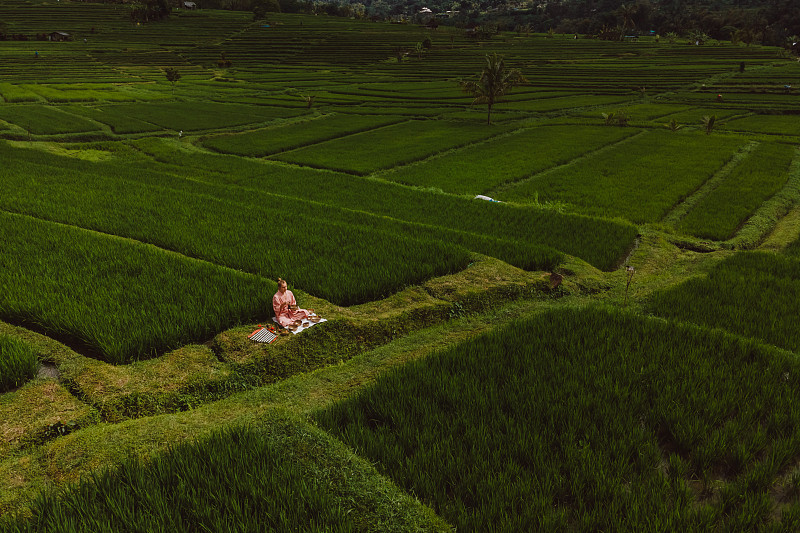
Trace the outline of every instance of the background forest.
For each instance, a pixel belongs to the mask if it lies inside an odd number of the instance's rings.
[[[319,14],[434,25],[446,25],[468,28],[479,26],[484,30],[477,34],[484,39],[499,31],[571,33],[613,40],[634,36],[687,37],[702,44],[710,40],[729,40],[746,44],[756,43],[783,47],[797,53],[800,48],[800,12],[794,0],[580,0],[280,0],[197,0],[193,3],[199,8],[253,11],[259,19],[271,12]],[[132,6],[132,17],[152,19],[167,16],[173,5],[182,7],[183,1],[157,0],[134,1],[116,0]]]

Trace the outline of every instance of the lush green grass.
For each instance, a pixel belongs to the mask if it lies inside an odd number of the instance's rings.
[[[250,275],[172,254],[147,245],[0,211],[0,233],[4,247],[0,259],[0,317],[13,322],[25,324],[89,350],[98,357],[117,364],[150,357],[171,348],[210,338],[216,333],[241,322],[251,322],[271,315],[271,299],[276,287],[275,283]]]
[[[380,175],[381,178],[417,186],[434,187],[456,194],[475,194],[484,193],[496,186],[517,180],[551,167],[565,163],[578,156],[636,133],[634,129],[569,126],[551,126],[526,129],[476,145],[450,152],[440,157],[430,159],[415,165],[410,165]]]
[[[524,202],[535,198],[565,202],[574,205],[576,210],[592,214],[608,216],[620,216],[637,223],[658,221],[675,205],[718,171],[744,141],[742,138],[653,130],[636,137],[609,150],[597,153],[574,164],[536,175],[497,194],[500,199]]]
[[[26,88],[51,103],[84,102],[91,102],[96,100],[96,92],[88,90],[64,90],[60,87],[44,85],[28,85]]]
[[[422,120],[406,122],[287,152],[273,158],[301,165],[338,170],[360,174],[368,174],[375,171],[415,161],[448,149],[455,148],[508,131],[502,127],[487,128],[483,125],[441,121]]]
[[[42,100],[40,96],[32,91],[24,87],[5,82],[6,83],[0,83],[0,95],[6,102],[10,103],[33,102],[37,102]]]
[[[448,242],[439,242],[422,226],[414,232],[397,232],[325,217],[325,206],[283,198],[279,195],[267,193],[237,201],[235,195],[210,196],[194,182],[171,179],[162,173],[133,167],[123,162],[90,163],[11,149],[5,152],[12,156],[0,172],[7,186],[7,197],[0,200],[0,206],[9,210],[135,239],[269,279],[286,278],[304,290],[342,305],[361,303],[396,292],[406,285],[459,270],[469,263],[469,255],[465,249]],[[179,181],[182,189],[165,188],[172,181]],[[36,195],[43,186],[50,192],[46,195]]]
[[[167,129],[189,131],[213,129],[252,123],[259,123],[304,114],[305,110],[272,107],[197,101],[191,102],[165,103],[149,103],[145,104],[135,103],[110,106],[111,112],[109,118],[112,124],[126,118],[151,123]],[[100,110],[109,109],[101,106]]]
[[[36,353],[30,345],[17,338],[6,335],[0,335],[0,393],[5,392],[10,389],[20,386],[35,375],[38,369],[39,363]]]
[[[535,99],[517,102],[503,102],[496,104],[497,111],[517,111],[540,112],[549,112],[563,109],[580,108],[627,102],[631,98],[618,96],[576,95],[559,97]]]
[[[99,130],[98,125],[85,119],[62,111],[55,107],[32,104],[21,106],[0,106],[0,119],[15,124],[32,134],[43,135],[85,132]]]
[[[722,263],[705,277],[697,277],[675,287],[659,291],[651,297],[648,306],[651,312],[660,316],[693,322],[709,328],[722,328],[741,335],[752,337],[789,350],[800,351],[800,331],[797,327],[796,318],[800,312],[800,262],[794,259],[763,252],[742,252]]]
[[[747,117],[729,122],[727,125],[727,129],[738,131],[784,135],[800,136],[800,121],[796,115],[752,115]]]
[[[788,256],[793,257],[800,257],[800,235],[794,240],[786,247],[785,252]]]
[[[310,144],[312,144],[394,123],[401,120],[395,117],[350,115],[332,115],[305,122],[239,134],[208,137],[202,141],[203,146],[219,152],[251,157],[260,157]]]
[[[728,117],[741,114],[742,110],[738,109],[733,109],[706,107],[700,108],[693,108],[668,115],[660,118],[660,120],[667,123],[674,119],[677,123],[687,126],[702,127],[704,116],[716,116],[718,120],[722,121]]]
[[[128,113],[123,107],[119,106],[91,107],[92,106],[72,106],[64,108],[71,113],[87,117],[107,125],[111,128],[114,133],[121,134],[139,133],[163,130],[161,126],[135,118]]]
[[[677,228],[682,231],[699,237],[720,240],[728,239],[752,213],[756,209],[766,200],[780,190],[787,180],[788,170],[794,157],[798,157],[797,149],[790,145],[771,143],[763,143],[756,148],[744,161],[737,165],[726,179],[708,195],[695,205],[693,209],[681,221]]]
[[[720,332],[678,325],[604,309],[550,311],[412,363],[379,378],[376,384],[314,416],[319,424],[343,440],[406,490],[421,498],[458,529],[512,531],[553,530],[660,531],[753,530],[783,516],[783,528],[796,528],[798,505],[785,507],[772,499],[773,483],[800,455],[800,362],[782,353]]]
[[[227,156],[194,153],[176,150],[170,144],[144,139],[135,144],[155,156],[159,161],[179,166],[182,173],[193,180],[202,179],[221,184],[237,184],[243,188],[217,187],[207,193],[219,197],[236,198],[238,202],[263,203],[259,198],[265,189],[295,198],[301,202],[313,202],[326,219],[345,220],[350,223],[448,240],[478,252],[502,259],[522,268],[550,270],[559,260],[542,247],[559,250],[579,257],[602,269],[611,269],[629,249],[638,231],[632,224],[564,214],[549,210],[529,207],[523,208],[456,197],[343,174],[265,164]],[[385,217],[412,224],[399,229]],[[182,183],[181,190],[199,191],[198,185]],[[152,183],[164,183],[164,178],[159,178]],[[330,207],[346,209],[346,214]]]
[[[136,142],[136,146],[148,152],[161,162],[173,165],[170,169],[184,178],[155,176],[151,174],[139,173],[137,177],[147,183],[154,183],[191,194],[203,193],[225,200],[262,209],[267,197],[281,202],[286,210],[292,212],[314,212],[314,217],[329,222],[340,222],[375,232],[379,231],[418,239],[450,242],[476,252],[498,258],[526,270],[550,270],[563,260],[562,254],[549,245],[539,242],[511,238],[499,232],[484,233],[477,227],[451,227],[414,220],[414,214],[434,202],[429,194],[391,186],[387,188],[378,182],[357,179],[352,176],[243,160],[239,158],[170,149],[170,144],[157,141],[144,140]],[[380,193],[383,201],[390,194],[396,208],[389,217],[364,211],[371,208],[371,192]],[[560,224],[580,234],[591,230],[588,225],[578,228],[570,222]],[[629,236],[613,232],[613,238],[624,239]],[[228,186],[231,183],[248,185],[242,188]],[[455,199],[466,208],[469,204],[460,199]],[[489,217],[493,212],[487,211],[480,216]],[[201,175],[206,184],[198,185]],[[264,194],[263,188],[276,191]],[[444,202],[448,197],[437,196]],[[362,188],[354,192],[351,187]],[[625,246],[623,241],[614,244]],[[338,207],[339,199],[345,201]],[[556,244],[554,238],[548,241]]]
[[[680,105],[657,103],[634,103],[621,107],[618,106],[605,108],[604,113],[615,112],[621,109],[626,115],[630,121],[635,122],[651,121],[656,122],[662,122],[662,117],[683,111],[689,110],[689,107]],[[583,111],[579,115],[584,117],[601,118],[602,116],[599,110]]]
[[[9,532],[74,532],[164,531],[179,532],[209,531],[224,532],[283,531],[324,532],[386,531],[444,531],[450,528],[428,510],[378,477],[370,466],[352,455],[327,435],[306,424],[273,416],[257,426],[223,428],[193,442],[184,442],[146,460],[130,457],[114,468],[92,474],[65,490],[42,494],[33,502],[31,519],[8,520],[0,529]]]

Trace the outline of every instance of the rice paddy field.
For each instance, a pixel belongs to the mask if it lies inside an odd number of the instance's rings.
[[[132,24],[128,4],[8,0],[0,4],[0,32],[30,37],[0,43],[0,531],[228,530],[399,531],[796,530],[800,521],[797,286],[800,242],[800,64],[774,48],[726,43],[698,47],[646,38],[633,43],[504,32],[481,42],[459,29],[278,12],[259,22],[249,12],[175,8],[165,20]],[[270,345],[250,341],[249,333],[271,323],[277,278],[287,279],[299,303],[328,320],[296,335],[283,330]],[[487,109],[461,90],[459,81],[475,76],[495,51],[529,80],[498,101],[487,125]],[[36,40],[37,33],[68,32],[67,41]]]

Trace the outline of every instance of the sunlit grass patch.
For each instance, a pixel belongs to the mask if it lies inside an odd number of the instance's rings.
[[[605,105],[613,103],[620,104],[624,102],[630,101],[630,98],[614,95],[571,95],[561,97],[534,99],[516,102],[503,102],[496,104],[497,111],[514,111],[545,112],[573,108]]]
[[[0,83],[0,95],[7,103],[38,102],[43,99],[38,94],[28,89],[21,85],[17,85],[5,82],[7,83]]]
[[[9,453],[24,447],[36,445],[99,422],[98,411],[79,400],[62,385],[54,379],[38,379],[26,384],[18,390],[0,395],[0,457],[8,457]]]
[[[90,102],[96,100],[96,96],[95,92],[85,88],[69,87],[64,87],[56,85],[50,85],[30,84],[23,87],[38,95],[49,102],[57,103],[76,102]]]
[[[469,252],[448,240],[440,239],[421,225],[415,233],[392,231],[392,226],[372,227],[354,212],[345,213],[332,219],[325,214],[326,206],[266,193],[257,198],[244,193],[245,200],[239,202],[235,191],[231,194],[152,171],[113,162],[107,166],[65,159],[61,168],[18,160],[1,171],[15,200],[0,199],[0,204],[9,210],[131,238],[268,279],[285,277],[305,291],[343,305],[350,305],[383,297],[407,285],[459,270],[469,264]],[[31,193],[31,187],[40,188],[46,182],[51,193],[43,198]],[[38,154],[22,151],[21,158],[33,155],[35,160],[47,160]],[[544,256],[551,258],[555,255],[551,250],[541,250]],[[354,224],[341,219],[350,214]],[[208,196],[208,189],[220,196]]]
[[[722,120],[732,116],[739,115],[747,110],[737,109],[702,107],[696,108],[692,108],[667,115],[661,117],[660,120],[666,123],[673,120],[680,124],[698,127],[702,125],[702,120],[704,116],[716,116],[718,120]]]
[[[635,103],[633,102],[622,107],[608,107],[602,110],[606,112],[615,112],[620,109],[628,116],[631,121],[637,121],[660,120],[661,117],[689,110],[689,106],[671,104],[653,103]],[[584,117],[601,118],[600,110],[582,111],[578,116]]]

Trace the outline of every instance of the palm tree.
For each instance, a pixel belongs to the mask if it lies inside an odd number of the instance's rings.
[[[487,124],[491,124],[491,110],[493,105],[515,86],[527,83],[527,81],[519,69],[506,69],[503,57],[495,53],[486,55],[486,65],[476,79],[468,80],[462,80],[460,84],[464,91],[475,97],[473,104],[480,103],[486,103],[488,108],[487,119]]]
[[[307,106],[307,108],[311,108],[312,107],[316,97],[315,95],[306,95],[308,96],[301,95],[300,97],[306,102]]]
[[[635,24],[633,20],[633,16],[635,15],[637,8],[635,5],[622,3],[619,7],[617,11],[623,21],[623,31],[626,31],[628,27],[635,29]]]

